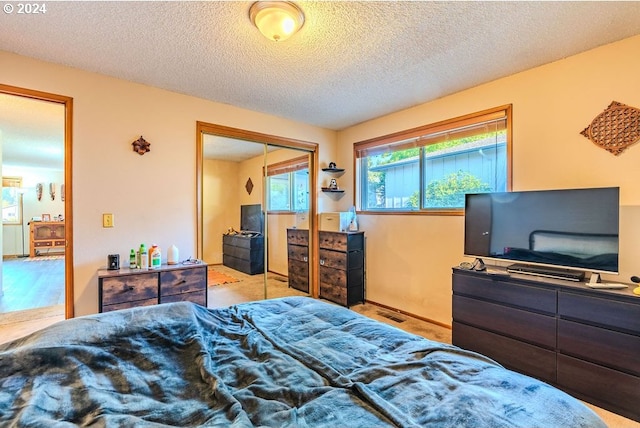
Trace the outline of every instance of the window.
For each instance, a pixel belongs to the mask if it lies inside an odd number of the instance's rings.
[[[416,212],[449,214],[463,212],[466,193],[496,192],[510,190],[510,136],[511,106],[509,105],[454,119],[354,144],[357,180],[356,195],[359,210],[375,212]]]
[[[268,211],[283,211],[292,212],[307,211],[309,208],[309,181],[308,156],[303,156],[275,164],[267,165],[267,173]]]
[[[22,195],[21,191],[22,179],[18,177],[3,177],[2,182],[2,201],[3,205],[2,210],[2,216],[3,224],[22,224],[22,206],[21,202]]]

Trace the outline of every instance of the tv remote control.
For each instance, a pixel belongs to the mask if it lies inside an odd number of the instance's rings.
[[[596,289],[622,289],[630,287],[628,286],[630,285],[619,283],[591,283],[587,282],[586,285],[591,288]]]

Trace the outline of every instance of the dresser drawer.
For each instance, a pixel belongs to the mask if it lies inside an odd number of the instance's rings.
[[[319,270],[319,280],[321,284],[329,284],[334,287],[341,288],[347,288],[347,271],[343,269],[337,269],[324,266],[321,266]]]
[[[158,292],[158,277],[157,273],[147,273],[134,275],[107,277],[101,279],[101,299],[103,307],[109,305],[153,299],[157,302]]]
[[[502,335],[507,336],[551,349],[555,349],[556,343],[556,316],[547,316],[493,303],[485,302],[461,296],[453,295],[453,317],[455,321],[499,333]]]
[[[287,229],[287,242],[294,245],[308,246],[309,242],[309,234],[308,230],[302,229]]]
[[[337,287],[331,284],[320,282],[320,297],[334,302],[344,306],[348,306],[347,291],[347,287]]]
[[[503,281],[498,280],[488,277],[484,277],[479,274],[473,276],[461,274],[453,274],[453,289],[454,293],[478,298],[508,305],[551,314],[555,314],[557,307],[557,291],[553,289],[549,289],[529,286],[515,283],[510,279]]]
[[[336,287],[331,284],[321,283],[320,284],[320,298],[326,299],[336,303],[347,307],[359,302],[364,303],[364,287]]]
[[[342,252],[324,249],[319,249],[319,260],[320,266],[323,266],[332,268],[345,270],[358,269],[363,268],[364,261],[363,252],[361,251],[356,251]]]
[[[202,291],[197,291],[171,295],[162,295],[159,303],[185,302],[183,301],[190,302],[206,307],[206,290]]]
[[[160,273],[160,293],[162,297],[161,301],[165,301],[166,296],[195,292],[206,292],[207,280],[207,268],[204,266],[199,268],[192,268],[164,271]]]
[[[294,245],[288,245],[288,256],[289,260],[294,260],[303,262],[308,263],[309,257],[309,251],[308,247],[304,246]]]
[[[557,383],[561,387],[579,398],[583,397],[588,392],[587,400],[597,406],[602,407],[626,417],[636,420],[640,420],[640,409],[637,404],[640,399],[640,378],[635,376],[560,354],[557,357]],[[591,394],[592,390],[598,394]]]
[[[635,334],[640,335],[640,304],[635,304],[614,300],[611,298],[602,298],[575,293],[560,291],[558,298],[558,313],[561,318],[577,320],[590,324],[613,328],[626,331]]]
[[[457,346],[480,353],[494,359],[506,367],[540,379],[546,382],[555,383],[556,379],[556,352],[543,348],[463,324],[454,322],[452,332],[452,343]]]
[[[290,259],[288,262],[288,285],[292,287],[301,291],[308,292],[309,290],[309,267],[308,263]]]
[[[640,376],[640,337],[610,330],[565,320],[558,320],[558,350],[563,353],[575,356],[593,362]]]
[[[49,240],[50,241],[33,241],[33,246],[36,247],[51,247],[53,246],[53,242]]]
[[[140,300],[126,302],[115,304],[107,305],[103,305],[101,313],[108,312],[116,310],[125,309],[144,306],[149,306],[156,305],[158,302],[157,298],[152,298],[154,299]]]
[[[264,245],[264,237],[260,236],[256,237],[253,237],[241,235],[224,235],[223,238],[223,244],[231,246],[253,250],[258,250],[263,249]]]
[[[321,231],[319,234],[319,247],[322,249],[328,249],[338,251],[362,250],[364,247],[364,235],[362,232],[358,233],[332,232]]]

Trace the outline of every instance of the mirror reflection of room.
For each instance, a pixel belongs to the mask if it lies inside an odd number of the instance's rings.
[[[309,185],[308,154],[302,151],[212,135],[204,133],[203,140],[202,190],[203,247],[202,254],[203,261],[209,265],[209,307],[219,307],[243,302],[290,295],[308,295],[289,284],[287,240],[287,228],[308,228],[308,222],[304,223],[309,206]]]

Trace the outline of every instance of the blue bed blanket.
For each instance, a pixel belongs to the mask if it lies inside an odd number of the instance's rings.
[[[486,357],[406,333],[338,306],[310,298],[294,297],[242,304],[222,309],[208,309],[189,303],[175,303],[117,311],[67,320],[0,347],[0,426],[43,427],[90,426],[152,427],[156,426],[289,427],[545,427],[606,427],[596,414],[576,399],[540,381],[505,369]]]

